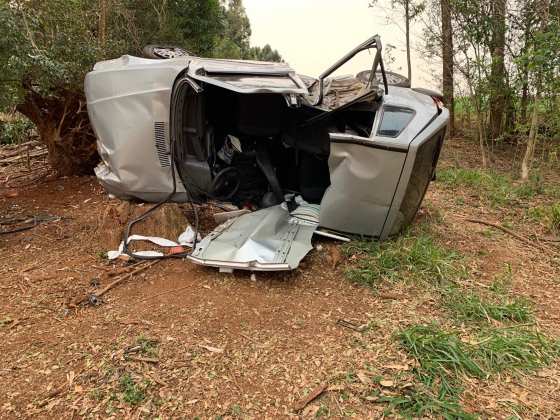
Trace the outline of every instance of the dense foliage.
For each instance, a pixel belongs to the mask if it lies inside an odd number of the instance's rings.
[[[466,127],[474,126],[481,151],[483,166],[491,165],[491,147],[498,142],[508,142],[511,146],[524,145],[526,150],[521,165],[521,179],[528,180],[537,144],[557,144],[560,136],[560,103],[559,99],[560,85],[560,2],[556,0],[498,0],[491,2],[479,0],[430,0],[424,17],[425,25],[424,38],[427,54],[444,59],[444,69],[448,66],[454,69],[454,85],[459,97],[464,99],[460,110]],[[445,47],[452,47],[452,54],[445,55]],[[447,23],[451,30],[447,36],[444,29]],[[443,21],[442,10],[450,12]]]

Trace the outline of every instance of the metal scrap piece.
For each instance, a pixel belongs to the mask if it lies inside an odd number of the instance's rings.
[[[279,205],[252,213],[243,215],[233,220],[229,220],[217,228],[199,243],[189,259],[195,263],[220,268],[239,269],[255,271],[268,271],[291,270],[297,268],[300,262],[312,248],[311,239],[317,227],[317,223],[307,221],[303,223],[288,212],[286,206]]]

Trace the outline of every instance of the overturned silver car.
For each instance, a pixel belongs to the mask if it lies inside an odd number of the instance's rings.
[[[311,248],[311,236],[316,233],[327,235],[352,234],[383,239],[399,232],[412,221],[434,176],[449,117],[438,95],[429,91],[411,89],[406,80],[384,70],[380,38],[375,36],[355,48],[316,79],[299,75],[286,64],[201,58],[189,56],[157,60],[127,56],[99,63],[86,77],[85,86],[90,118],[97,136],[102,162],[95,172],[107,191],[122,198],[135,198],[154,202],[164,199],[172,190],[177,201],[190,197],[198,202],[209,199],[232,203],[252,212],[226,222],[197,244],[189,258],[196,263],[228,269],[271,270],[294,269]],[[374,50],[372,68],[353,77],[328,77],[363,50]]]

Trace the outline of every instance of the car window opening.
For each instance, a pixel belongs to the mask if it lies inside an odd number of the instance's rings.
[[[172,110],[174,117],[173,134],[176,138],[175,147],[175,159],[179,175],[182,181],[199,199],[210,198],[221,201],[228,201],[240,207],[253,208],[266,208],[283,202],[285,194],[294,193],[310,203],[319,205],[330,183],[329,165],[330,141],[329,133],[343,133],[370,138],[378,103],[371,96],[333,111],[324,111],[309,105],[291,106],[283,94],[244,94],[203,83],[203,92],[197,93],[190,84],[183,84]]]

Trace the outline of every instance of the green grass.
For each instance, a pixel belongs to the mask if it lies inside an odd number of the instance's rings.
[[[412,326],[400,332],[397,337],[402,348],[419,362],[413,373],[419,383],[414,388],[399,396],[391,396],[384,399],[389,405],[388,409],[397,411],[405,417],[418,417],[430,414],[448,419],[455,418],[474,418],[460,408],[459,399],[462,389],[462,379],[466,376],[478,379],[485,379],[496,373],[503,372],[529,371],[537,369],[550,363],[560,355],[560,347],[558,342],[549,339],[538,332],[519,326],[507,328],[487,328],[477,332],[467,340],[461,337],[457,332],[444,330],[438,324]]]
[[[467,420],[476,419],[476,416],[466,412],[457,401],[447,398],[442,398],[425,388],[422,389],[414,388],[401,395],[380,397],[379,401],[384,402],[388,404],[385,414],[389,414],[393,412],[397,412],[402,416],[408,419],[423,418],[428,415],[437,415],[447,420]]]
[[[517,297],[509,299],[501,297],[493,297],[493,299],[485,299],[474,293],[462,291],[455,291],[448,294],[445,300],[445,306],[448,308],[455,318],[461,321],[486,321],[491,319],[502,322],[527,322],[532,320],[532,311],[529,303],[526,299]]]
[[[516,328],[493,328],[483,331],[479,335],[479,345],[472,348],[473,357],[485,365],[488,372],[495,373],[506,371],[532,371],[549,364],[560,355],[560,349],[559,342],[551,340],[539,332],[524,328],[518,327]]]
[[[144,355],[149,356],[157,356],[158,350],[157,352],[157,347],[158,343],[157,340],[150,339],[140,335],[136,340],[136,346],[140,347],[139,351]]]
[[[492,292],[498,295],[506,295],[510,288],[513,281],[513,270],[511,264],[506,263],[502,271],[496,275],[494,277],[489,289]]]
[[[344,248],[345,254],[357,256],[356,263],[346,270],[346,275],[351,281],[371,287],[375,287],[382,280],[393,282],[406,279],[421,281],[426,281],[433,284],[439,284],[455,280],[466,275],[466,269],[461,263],[462,257],[458,254],[441,246],[426,232],[419,232],[416,237],[410,232],[394,240],[381,243],[369,241],[351,243]]]
[[[527,210],[527,216],[532,220],[542,224],[550,231],[553,233],[560,233],[560,202],[549,205],[544,205],[532,207]]]
[[[120,390],[122,394],[122,400],[127,403],[131,405],[137,405],[144,401],[146,397],[145,392],[145,388],[136,383],[130,374],[126,373],[121,377],[119,382]]]
[[[446,186],[454,188],[461,187],[466,187],[472,189],[478,194],[479,198],[487,201],[494,206],[502,206],[516,203],[521,200],[527,200],[539,195],[546,194],[545,185],[540,175],[536,173],[532,176],[529,182],[517,185],[514,185],[513,180],[508,176],[496,172],[480,170],[459,168],[449,168],[438,171],[437,180]]]
[[[448,332],[435,325],[416,325],[402,331],[398,336],[401,346],[412,356],[416,359],[419,365],[415,372],[418,378],[426,386],[431,387],[436,385],[440,388],[438,394],[442,397],[458,395],[461,388],[458,379],[461,373],[472,377],[484,378],[486,374],[483,366],[473,359],[469,347],[453,332]]]

